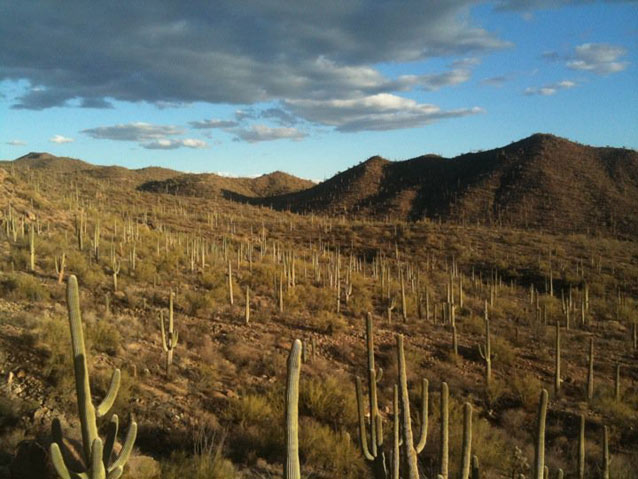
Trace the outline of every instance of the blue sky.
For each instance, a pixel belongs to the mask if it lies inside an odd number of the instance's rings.
[[[280,170],[319,181],[377,154],[398,161],[430,152],[450,156],[469,151],[498,147],[537,132],[551,133],[587,144],[638,147],[638,3],[634,1],[523,0],[483,2],[472,0],[381,2],[377,0],[307,2],[265,1],[180,3],[158,0],[150,10],[147,2],[108,2],[102,6],[85,2],[3,2],[0,11],[0,93],[0,159],[13,159],[32,151],[44,151],[100,164],[116,164],[136,168],[153,165],[188,171],[254,175]]]

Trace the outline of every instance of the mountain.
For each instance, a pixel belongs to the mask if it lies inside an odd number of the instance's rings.
[[[134,188],[141,184],[151,181],[161,181],[175,176],[179,173],[174,170],[157,167],[149,167],[138,169],[129,169],[119,166],[108,166],[94,165],[81,160],[67,157],[60,157],[47,153],[31,152],[12,161],[0,162],[0,165],[9,171],[13,168],[22,169],[29,169],[49,174],[72,175],[85,175],[97,180],[116,181],[125,184]]]
[[[620,148],[586,146],[549,134],[536,134],[504,147],[450,158],[427,155],[404,161],[392,162],[379,157],[373,157],[309,189],[265,199],[248,199],[251,203],[271,206],[275,209],[306,213],[341,214],[356,216],[418,220],[424,218],[509,225],[564,232],[609,232],[638,236],[638,151]]]
[[[222,176],[208,173],[202,174],[185,174],[161,181],[150,181],[140,186],[139,190],[179,195],[192,196],[205,198],[218,197],[241,201],[246,201],[252,198],[264,198],[303,190],[315,186],[312,181],[299,178],[282,172],[278,171],[253,178],[239,178]]]

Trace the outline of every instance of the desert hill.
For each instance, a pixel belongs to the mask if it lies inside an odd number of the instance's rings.
[[[256,178],[244,178],[228,177],[210,173],[198,174],[185,174],[161,181],[151,181],[140,186],[139,190],[205,198],[218,197],[241,200],[248,198],[263,198],[290,193],[309,188],[315,184],[311,181],[299,178],[282,172],[277,171],[272,173],[263,175]]]
[[[638,233],[638,152],[620,148],[601,148],[582,145],[553,135],[537,134],[501,148],[449,158],[427,155],[404,161],[392,162],[379,157],[374,157],[310,189],[266,199],[248,201],[294,212],[357,215],[381,218],[389,217],[413,220],[425,218],[530,227],[565,232],[609,232],[634,236]]]
[[[138,169],[130,169],[116,165],[108,166],[95,165],[78,159],[66,157],[60,157],[47,153],[31,152],[13,161],[0,162],[0,166],[8,170],[13,168],[22,169],[29,169],[37,172],[56,175],[85,175],[98,180],[117,181],[129,186],[136,187],[141,184],[151,181],[161,181],[176,176],[178,172],[170,169],[158,167],[149,167]]]

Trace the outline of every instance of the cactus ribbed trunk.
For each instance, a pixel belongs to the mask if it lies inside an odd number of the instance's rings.
[[[472,432],[472,407],[470,403],[466,402],[464,405],[464,426],[463,433],[462,454],[460,466],[460,471],[459,475],[460,479],[469,479],[470,471]]]
[[[445,479],[448,479],[448,455],[449,457],[448,440],[449,435],[448,426],[449,415],[448,402],[449,390],[446,382],[441,382],[440,405],[440,456],[439,460],[440,468],[439,474]]]
[[[594,349],[593,336],[590,340],[589,350],[588,365],[587,388],[587,400],[591,401],[593,397],[594,387],[594,366],[593,368],[594,360]]]
[[[537,421],[537,429],[535,449],[534,474],[534,479],[543,479],[545,466],[544,462],[545,456],[545,430],[548,396],[547,390],[542,389],[539,402],[539,407]]]
[[[285,427],[286,433],[286,460],[284,470],[284,479],[300,479],[301,475],[300,469],[298,435],[298,410],[299,382],[301,363],[301,341],[297,339],[293,344],[288,358],[287,367],[286,399],[285,404],[286,423]]]
[[[95,409],[92,402],[85,348],[81,318],[78,284],[76,277],[73,275],[68,278],[67,291],[68,314],[71,334],[77,398],[81,427],[85,463],[89,464],[91,457],[91,447],[94,440],[98,438]]]
[[[407,384],[407,376],[402,335],[397,335],[397,351],[399,362],[399,381],[401,408],[401,412],[403,439],[404,460],[407,467],[407,473],[406,478],[411,479],[419,479],[417,460],[417,454],[414,445],[411,423],[409,400],[409,396]]]
[[[609,456],[609,441],[608,426],[604,425],[603,428],[603,442],[602,455],[603,453],[602,460],[602,479],[609,479],[609,465],[610,461]]]
[[[561,359],[561,355],[560,332],[560,325],[558,321],[556,323],[555,350],[555,371],[554,386],[554,390],[556,397],[560,393],[561,379],[560,363]]]
[[[584,479],[585,475],[585,416],[581,414],[580,417],[580,423],[578,445],[578,479]]]

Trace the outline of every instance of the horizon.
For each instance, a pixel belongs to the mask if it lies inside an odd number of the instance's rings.
[[[44,2],[0,6],[0,39],[14,47],[0,54],[0,157],[9,161],[34,151],[75,158],[97,165],[136,169],[154,166],[185,172],[222,174],[238,177],[255,177],[278,171],[319,182],[377,155],[396,162],[432,153],[445,157],[501,147],[541,131],[587,145],[638,148],[638,92],[635,87],[638,34],[636,2],[516,0],[433,5],[418,1],[401,8],[378,4],[332,5],[312,12],[286,3],[263,5],[203,5],[175,10],[159,2],[152,11],[132,5],[114,10],[107,5],[87,9],[83,3],[67,3],[63,12]]]
[[[321,179],[302,177],[283,170],[278,169],[250,175],[239,175],[228,172],[218,171],[192,171],[169,167],[160,166],[151,164],[146,166],[138,167],[129,167],[119,164],[101,164],[93,163],[82,158],[58,156],[46,151],[39,152],[31,151],[12,159],[4,159],[0,158],[0,162],[11,162],[16,161],[31,155],[48,155],[58,158],[82,161],[90,165],[101,167],[122,167],[134,171],[152,168],[161,168],[170,169],[182,174],[190,174],[195,175],[206,174],[215,175],[226,178],[249,179],[254,179],[265,176],[281,173],[318,184],[330,179],[341,173],[357,166],[373,158],[378,157],[386,161],[393,162],[400,162],[412,160],[424,156],[433,155],[441,157],[443,159],[453,159],[459,156],[485,151],[496,150],[538,135],[547,136],[552,136],[577,144],[582,143],[573,140],[555,135],[551,133],[536,132],[527,137],[523,138],[514,139],[506,145],[502,145],[492,148],[473,150],[461,153],[452,157],[447,157],[432,153],[425,153],[412,158],[394,159],[389,159],[379,155],[373,155],[353,163],[343,170],[336,171],[330,176]],[[585,146],[596,148],[603,147],[622,149],[628,149],[632,151],[638,152],[638,149],[611,145],[593,145],[581,144]]]

